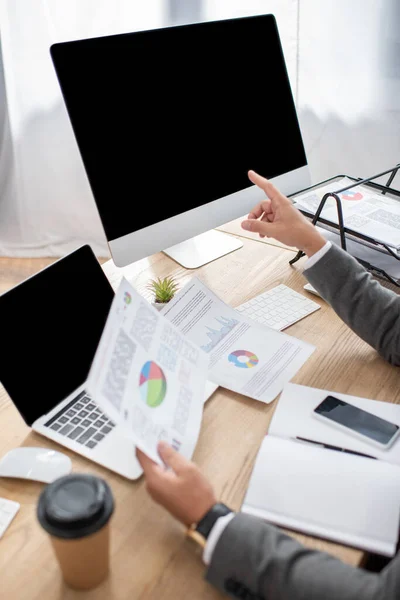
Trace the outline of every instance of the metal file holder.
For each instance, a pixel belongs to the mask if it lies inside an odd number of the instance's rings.
[[[363,185],[370,187],[384,195],[387,193],[394,195],[400,202],[400,191],[390,187],[400,167],[400,163],[389,169],[365,179],[357,178],[346,175],[338,175],[289,196],[294,197],[311,190],[315,190],[335,180],[339,177],[345,177],[355,182],[345,187],[341,188],[334,192],[325,193],[314,215],[302,209],[299,209],[306,217],[311,219],[313,225],[320,223],[328,227],[339,231],[342,250],[347,250],[346,241],[346,236],[350,236],[354,241],[358,241],[387,254],[400,262],[400,256],[389,246],[361,233],[355,231],[345,226],[343,217],[342,204],[338,194],[342,193],[356,186]],[[383,270],[361,259],[356,258],[362,265],[373,274],[377,276],[385,279],[395,286],[400,288],[400,281],[392,277]],[[329,197],[333,197],[336,202],[338,220],[338,224],[320,217],[326,202]],[[388,174],[390,175],[385,185],[378,184],[373,180]],[[293,259],[288,262],[292,265],[305,255],[302,251],[299,251]]]

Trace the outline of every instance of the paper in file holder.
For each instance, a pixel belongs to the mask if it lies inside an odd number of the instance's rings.
[[[331,178],[289,196],[294,199],[301,194],[312,190],[316,191],[319,188],[344,177],[354,182],[335,191],[325,193],[314,215],[302,208],[298,208],[306,217],[311,219],[314,225],[320,224],[322,228],[339,233],[341,246],[343,250],[347,250],[347,242],[350,240],[363,244],[373,249],[386,254],[399,262],[399,273],[400,271],[400,255],[388,245],[363,234],[346,227],[343,216],[342,204],[339,194],[358,186],[365,185],[384,195],[388,193],[400,202],[400,191],[390,187],[400,167],[400,163],[390,169],[364,179],[343,175],[335,176]],[[396,278],[387,273],[385,270],[365,260],[355,256],[356,259],[368,270],[374,275],[385,279],[395,286],[400,288],[400,277]],[[338,223],[322,218],[321,213],[329,197],[333,197],[336,203]],[[390,175],[385,185],[379,184],[372,181],[390,173]],[[288,262],[292,265],[305,255],[302,251],[299,251],[293,259]]]

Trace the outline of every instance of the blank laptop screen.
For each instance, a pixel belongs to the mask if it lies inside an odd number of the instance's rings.
[[[0,380],[28,425],[49,411],[68,395],[85,382],[107,317],[114,294],[111,286],[90,247],[83,247],[57,262],[0,296],[0,325],[2,352],[0,363]]]

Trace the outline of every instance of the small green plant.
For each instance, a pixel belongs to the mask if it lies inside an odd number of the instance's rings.
[[[174,296],[178,289],[178,285],[172,276],[168,276],[170,277],[151,279],[147,287],[154,295],[154,299],[156,303],[166,303],[170,301]]]

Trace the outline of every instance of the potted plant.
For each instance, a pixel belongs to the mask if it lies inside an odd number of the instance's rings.
[[[172,276],[168,276],[164,278],[151,279],[147,287],[152,293],[154,299],[152,303],[156,309],[161,310],[174,296],[178,289],[178,284]]]

